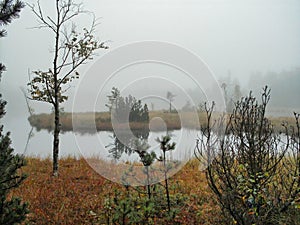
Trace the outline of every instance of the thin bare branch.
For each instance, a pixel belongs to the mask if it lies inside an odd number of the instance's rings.
[[[44,28],[49,28],[54,32],[56,32],[55,25],[51,25],[50,23],[46,21],[43,15],[42,9],[41,8],[39,0],[38,2],[37,0],[38,8],[36,11],[35,6],[33,3],[32,5],[28,4],[27,5],[36,16],[39,20],[41,24],[36,27],[33,28],[39,28],[37,29]]]

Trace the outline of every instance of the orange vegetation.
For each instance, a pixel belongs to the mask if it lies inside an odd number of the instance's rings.
[[[27,164],[22,170],[27,173],[28,177],[21,186],[14,190],[12,194],[20,197],[29,203],[30,214],[28,216],[28,221],[31,224],[105,224],[104,213],[104,199],[115,189],[122,191],[125,189],[120,185],[112,182],[102,177],[93,170],[84,159],[65,158],[60,160],[60,175],[56,178],[51,176],[52,164],[50,159],[27,158]],[[206,182],[204,173],[199,170],[199,164],[197,160],[192,160],[185,165],[177,174],[170,179],[170,183],[177,183],[179,188],[178,191],[188,198],[184,208],[181,209],[176,220],[181,224],[214,224],[219,223],[220,217],[220,211]]]

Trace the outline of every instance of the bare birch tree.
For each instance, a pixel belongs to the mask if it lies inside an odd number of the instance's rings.
[[[74,20],[76,18],[83,15],[87,16],[92,13],[84,10],[82,3],[77,4],[72,0],[55,0],[55,16],[46,15],[43,10],[39,1],[37,2],[37,6],[33,5],[28,5],[40,23],[37,28],[47,29],[54,34],[54,39],[55,39],[52,53],[53,59],[52,67],[45,70],[39,70],[33,71],[34,76],[28,84],[31,97],[34,100],[50,103],[53,107],[54,111],[53,156],[53,175],[58,177],[58,163],[59,145],[60,123],[60,104],[64,102],[68,99],[66,92],[73,80],[79,78],[78,68],[82,65],[91,60],[92,60],[96,50],[101,49],[108,49],[104,42],[99,42],[94,36],[96,24],[94,16],[89,29],[85,28],[80,33],[75,25]]]

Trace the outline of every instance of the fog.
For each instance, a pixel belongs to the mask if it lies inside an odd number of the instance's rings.
[[[99,52],[94,61],[80,68],[81,78],[73,83],[68,92],[70,99],[63,106],[67,112],[72,110],[73,97],[76,91],[76,87],[82,80],[93,64],[104,55],[126,44],[148,40],[153,40],[175,44],[197,55],[207,66],[218,82],[227,81],[241,86],[244,93],[254,88],[257,94],[263,85],[270,85],[274,94],[273,107],[300,108],[299,99],[300,91],[299,87],[300,45],[299,39],[300,33],[300,2],[296,0],[163,0],[103,0],[97,1],[85,0],[84,4],[86,9],[94,12],[100,22],[96,34],[100,40],[105,41],[110,48]],[[43,29],[31,29],[37,25],[37,20],[27,6],[21,13],[21,17],[7,27],[8,36],[0,40],[1,46],[0,61],[4,63],[7,68],[0,85],[3,96],[8,102],[6,109],[8,113],[4,120],[8,125],[16,116],[27,115],[26,103],[19,87],[26,87],[29,72],[36,69],[47,70],[52,62],[51,50],[54,40],[49,30]],[[137,67],[132,67],[123,72],[122,76],[106,87],[104,96],[109,93],[109,89],[113,86],[123,89],[139,77],[152,76],[162,76],[166,79],[178,84],[189,93],[195,92],[195,87],[186,83],[180,72],[167,68],[154,66],[141,69]],[[160,82],[148,82],[146,86],[137,85],[127,90],[126,94],[132,91],[134,95],[142,98],[145,92],[165,96],[167,91],[173,91],[177,95],[174,102],[180,109],[189,98],[178,94],[172,87]],[[76,104],[82,105],[82,111],[85,111],[84,102],[91,95],[96,95],[98,90],[91,90],[87,88],[86,92]],[[30,104],[37,112],[48,112],[52,108],[44,103],[32,103]],[[41,1],[45,13],[52,11],[51,1]],[[90,20],[85,19],[77,21],[78,26],[87,26]],[[203,89],[193,94],[203,101]],[[163,108],[166,102],[157,103],[157,108]],[[99,68],[99,76],[104,76]],[[105,109],[104,104],[98,110]]]

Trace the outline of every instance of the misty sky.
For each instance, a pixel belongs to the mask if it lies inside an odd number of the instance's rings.
[[[232,77],[237,77],[241,84],[246,84],[252,71],[262,72],[287,70],[300,66],[300,22],[299,18],[300,12],[300,0],[180,0],[84,0],[85,8],[94,12],[101,23],[98,27],[96,35],[110,46],[108,51],[112,51],[118,47],[133,42],[147,40],[154,40],[172,43],[187,49],[198,55],[208,66],[218,78],[226,76],[230,69]],[[53,39],[49,30],[29,29],[37,25],[36,19],[28,7],[22,11],[20,19],[14,20],[12,24],[7,27],[8,36],[0,40],[0,59],[7,67],[8,72],[4,73],[0,86],[4,97],[8,102],[7,111],[12,114],[19,113],[24,110],[25,102],[19,87],[25,87],[28,80],[28,71],[38,69],[47,70],[52,61],[52,55],[48,52],[52,49]],[[52,1],[46,0],[40,0],[46,14],[53,9]],[[33,104],[37,111],[45,109],[43,103]],[[83,75],[93,63],[81,69]],[[79,24],[86,25],[87,20],[81,20]],[[70,109],[71,102],[66,104],[66,108]],[[70,90],[70,94],[74,93],[75,88]],[[106,51],[99,51],[100,56]]]

